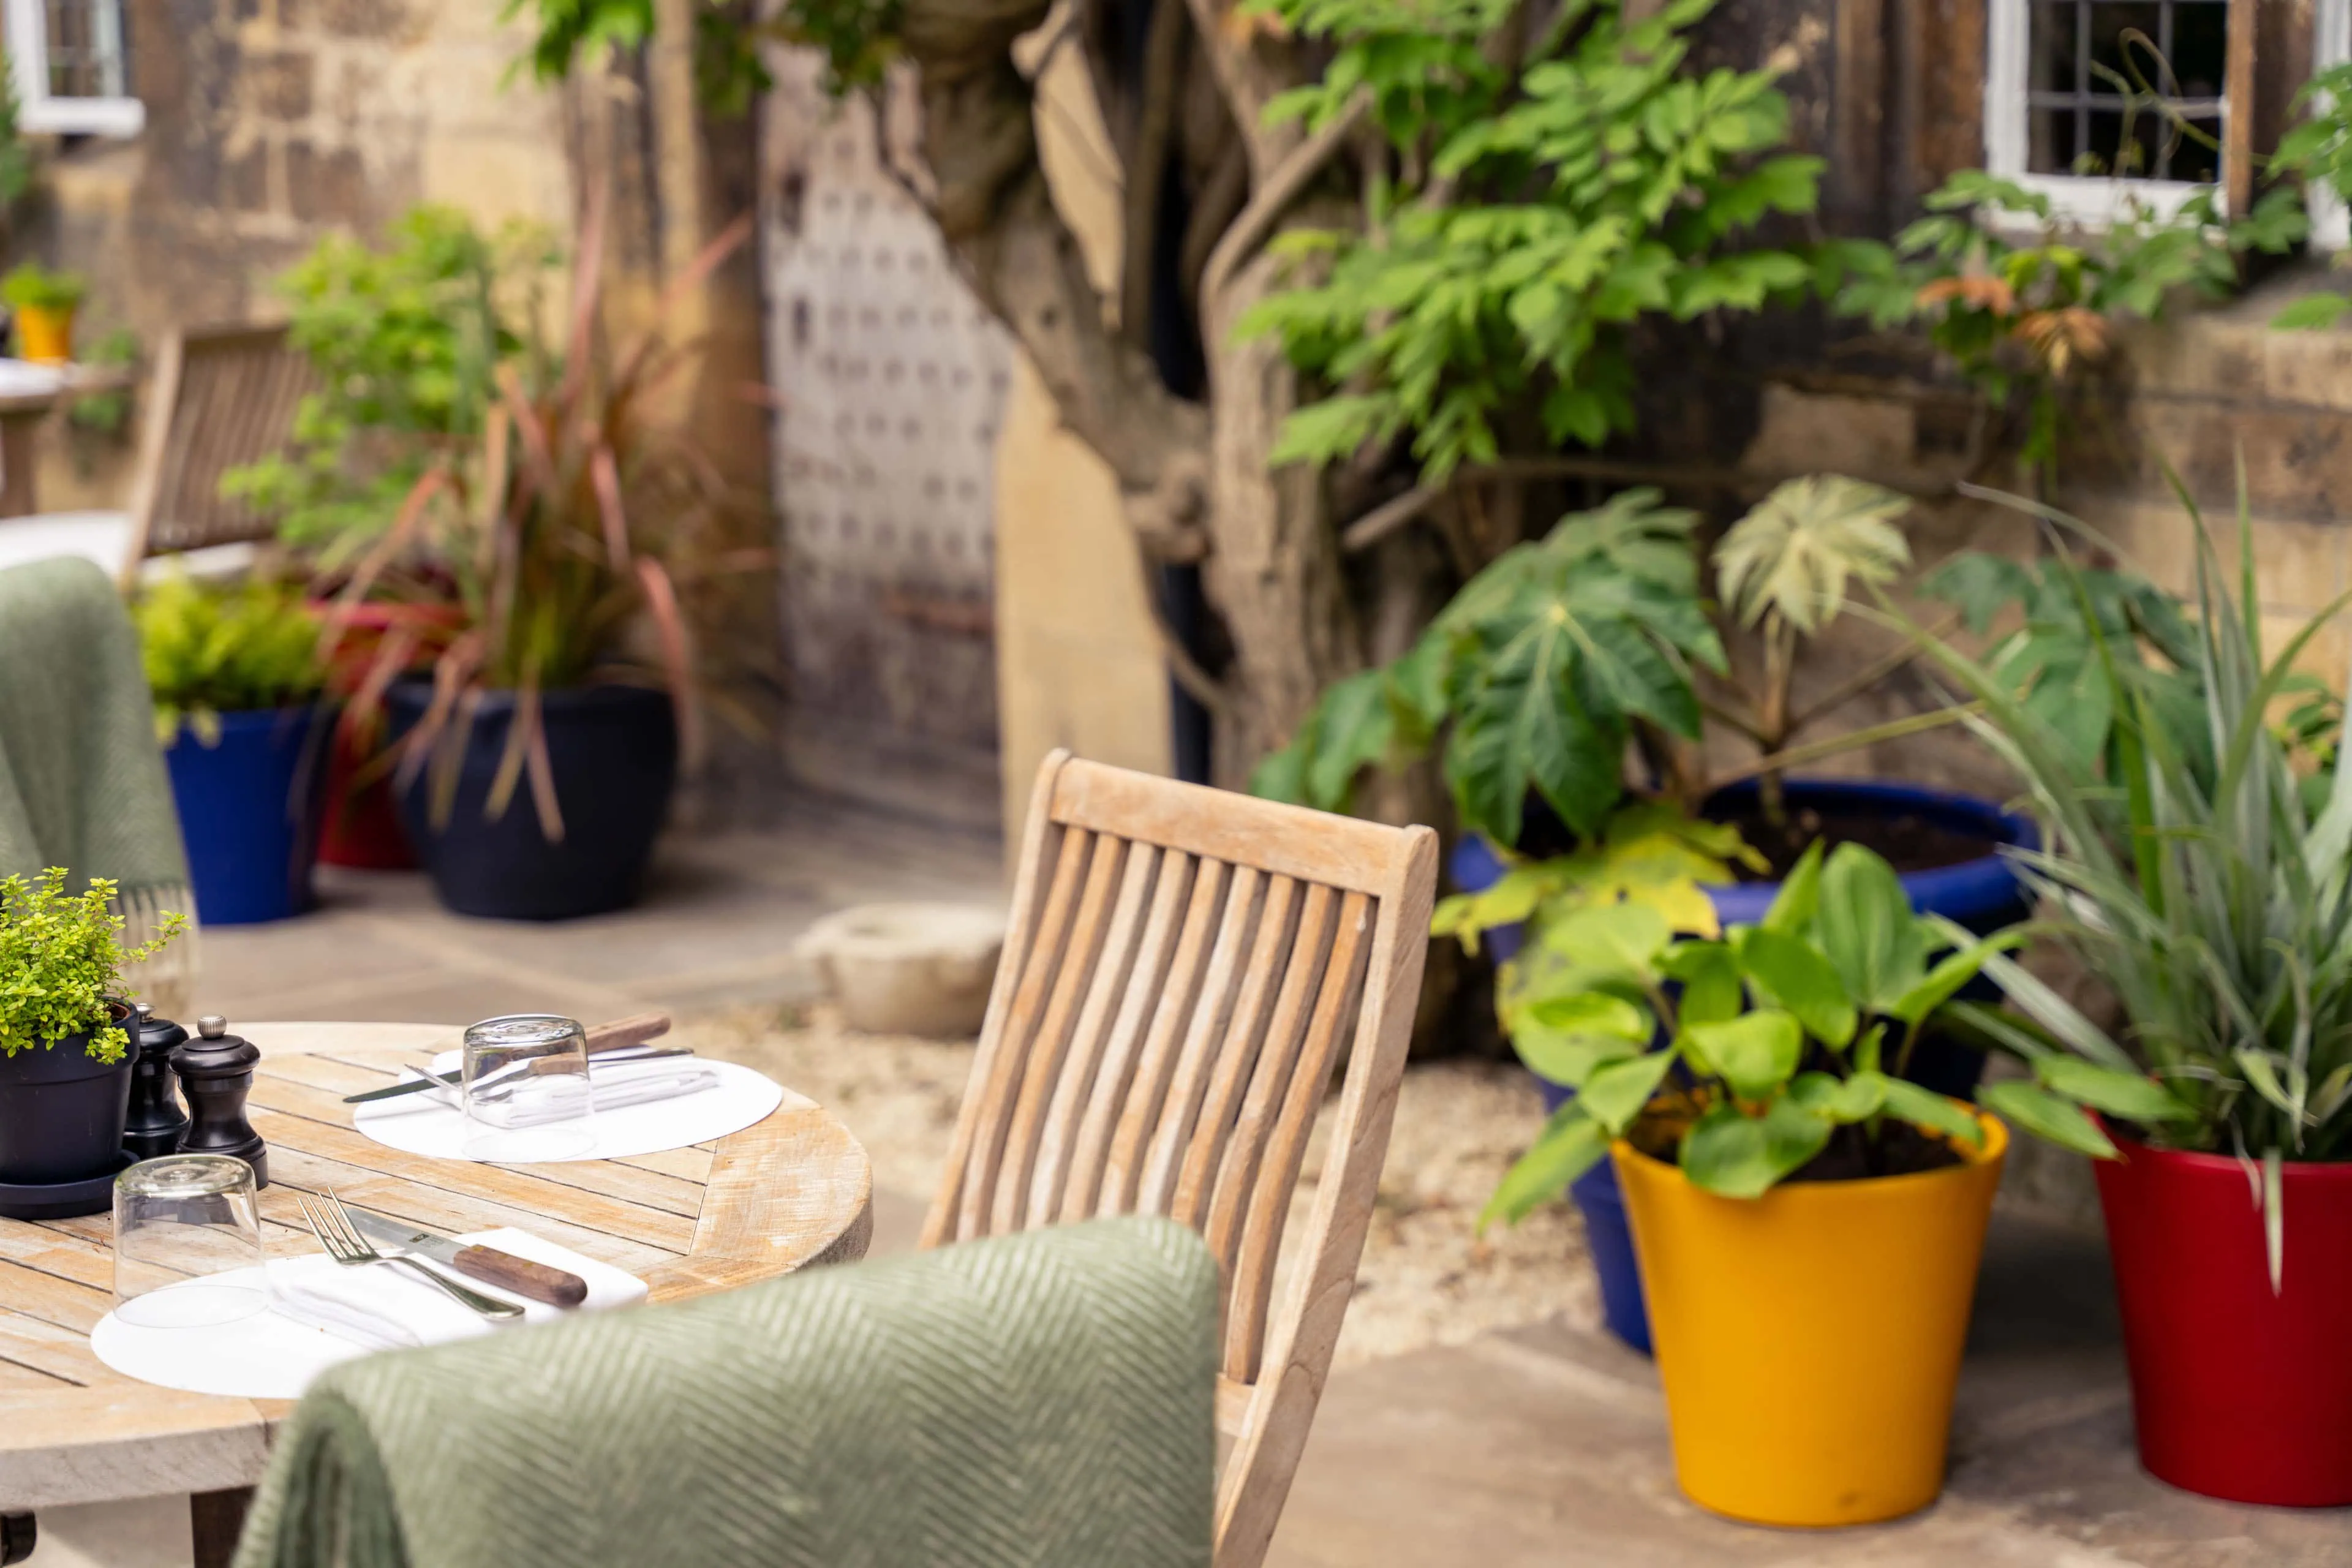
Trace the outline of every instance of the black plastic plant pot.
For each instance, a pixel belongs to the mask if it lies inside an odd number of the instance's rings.
[[[443,904],[456,913],[507,920],[556,921],[624,909],[639,898],[654,843],[666,818],[677,772],[677,737],[672,704],[667,693],[632,687],[604,686],[544,694],[541,701],[548,755],[563,829],[560,841],[546,836],[527,779],[518,784],[504,812],[493,820],[487,805],[516,710],[513,693],[488,692],[477,707],[449,812],[436,824],[432,807],[431,767],[421,770],[398,794],[403,822]],[[420,681],[396,684],[386,696],[393,734],[403,738],[421,721],[431,700],[431,686]]]
[[[135,1051],[127,1049],[119,1062],[104,1063],[88,1055],[88,1031],[61,1037],[45,1048],[37,1045],[0,1058],[0,1186],[47,1186],[110,1175],[122,1163],[122,1148]],[[118,1026],[129,1019],[129,1009],[116,1004]]]

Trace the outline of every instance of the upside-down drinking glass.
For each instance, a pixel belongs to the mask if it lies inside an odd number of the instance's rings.
[[[470,1026],[464,1035],[461,1094],[467,1124],[465,1157],[494,1163],[534,1163],[576,1159],[593,1148],[593,1097],[585,1028],[576,1020],[553,1015],[514,1015],[486,1020]]]
[[[139,1162],[117,1176],[113,1195],[115,1317],[125,1322],[150,1328],[202,1328],[257,1314],[269,1303],[261,1267],[263,1253],[254,1169],[240,1157],[185,1152]]]

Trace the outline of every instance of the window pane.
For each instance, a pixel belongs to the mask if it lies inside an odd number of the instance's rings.
[[[2044,174],[2106,174],[2180,181],[2210,181],[2218,176],[2218,153],[2203,141],[2219,138],[2220,103],[2226,75],[2227,0],[2029,0],[2028,168]]]
[[[48,90],[52,96],[111,98],[126,96],[129,90],[121,18],[121,0],[43,0],[47,31]]]

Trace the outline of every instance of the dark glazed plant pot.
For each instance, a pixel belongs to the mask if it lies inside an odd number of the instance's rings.
[[[1812,808],[1826,815],[1924,818],[1943,828],[1980,837],[1991,845],[2032,847],[2040,842],[2032,823],[1967,795],[1895,783],[1792,779],[1786,782],[1785,797],[1790,810]],[[1604,1160],[1571,1184],[1570,1194],[1582,1215],[1601,1290],[1604,1321],[1616,1337],[1646,1354],[1653,1345],[1630,1226],[1614,1164]],[[2026,918],[2032,911],[2026,893],[2008,860],[1997,853],[1900,877],[1916,910],[1943,915],[1980,935]],[[1984,1058],[1975,1050],[1930,1037],[1922,1040],[1906,1077],[1952,1099],[1972,1099]],[[1454,845],[1447,868],[1456,887],[1466,893],[1482,890],[1502,877],[1506,864],[1484,838],[1466,834]],[[1780,889],[1779,881],[1708,888],[1717,918],[1726,927],[1759,921]],[[1485,943],[1498,960],[1515,955],[1524,936],[1515,924],[1487,931]],[[1558,1109],[1573,1091],[1538,1077],[1548,1113]],[[1755,795],[1752,783],[1723,792],[1711,803],[1738,806]],[[1981,980],[1966,994],[1988,994]]]
[[[333,708],[321,706],[223,713],[218,744],[207,747],[185,726],[164,752],[201,921],[207,925],[259,923],[300,913],[314,906],[313,878]]]
[[[81,1181],[111,1173],[121,1163],[135,1047],[111,1065],[88,1056],[88,1032],[65,1037],[45,1048],[37,1046],[0,1058],[0,1184],[35,1186]],[[117,1025],[125,1024],[130,1010],[117,1004]]]
[[[2271,1289],[2263,1212],[2236,1158],[2150,1149],[2108,1126],[2123,1159],[2094,1163],[2120,1305],[2141,1462],[2158,1479],[2196,1493],[2242,1502],[2310,1508],[2352,1505],[2352,1334],[2347,1328],[2347,1300],[2352,1299],[2352,1162],[2283,1165],[2284,1264],[2279,1290]]]
[[[667,694],[634,687],[610,686],[548,693],[541,706],[563,832],[560,842],[546,837],[526,779],[496,821],[487,816],[487,803],[515,713],[512,693],[488,692],[478,706],[448,817],[437,826],[433,820],[429,766],[399,791],[402,821],[444,905],[458,913],[497,919],[553,921],[606,912],[635,903],[675,785],[678,746],[672,706]],[[430,704],[431,688],[421,681],[395,685],[386,696],[395,741],[415,728]]]

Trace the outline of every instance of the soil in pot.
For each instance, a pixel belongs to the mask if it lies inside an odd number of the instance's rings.
[[[528,785],[518,787],[505,812],[492,818],[487,805],[515,708],[512,693],[486,692],[478,709],[449,812],[438,822],[432,808],[430,769],[422,770],[398,795],[403,823],[445,906],[458,913],[491,918],[543,921],[574,918],[621,909],[635,902],[675,786],[677,737],[667,694],[623,685],[546,693],[541,709],[562,830],[560,839],[546,834]],[[431,700],[430,685],[404,681],[386,694],[394,738],[404,736],[421,719]]]
[[[1744,866],[1738,868],[1741,882],[1777,882],[1786,878],[1812,842],[1823,838],[1832,846],[1854,842],[1877,853],[1901,873],[1923,872],[1963,864],[1997,854],[2001,841],[1967,831],[1917,812],[1874,813],[1830,805],[1796,805],[1787,811],[1782,825],[1770,823],[1756,796],[1748,795],[1707,810],[1708,819],[1738,827],[1744,840],[1769,862],[1769,870],[1759,872]]]
[[[2262,1211],[2252,1200],[2245,1171],[2234,1157],[2156,1150],[2109,1125],[2123,1159],[2094,1163],[2121,1310],[2141,1463],[2158,1479],[2192,1492],[2241,1502],[2302,1507],[2352,1506],[2352,1332],[2347,1330],[2352,1290],[2352,1163],[2283,1164],[2283,1265],[2278,1289],[2272,1288]]]
[[[108,1173],[121,1164],[134,1057],[128,1049],[121,1061],[110,1065],[88,1056],[89,1035],[84,1033],[64,1037],[47,1047],[34,1047],[0,1058],[0,1184],[35,1186],[76,1182]],[[117,1025],[130,1018],[129,1008],[118,1005]]]
[[[2007,1145],[2006,1129],[1988,1115],[1986,1143],[1938,1169],[1879,1178],[1785,1182],[1757,1200],[1727,1199],[1692,1186],[1677,1169],[1621,1141],[1612,1158],[1633,1220],[1680,1486],[1696,1503],[1737,1520],[1786,1527],[1839,1527],[1900,1517],[1933,1503],[1943,1483],[1951,1411],[1986,1228]]]

